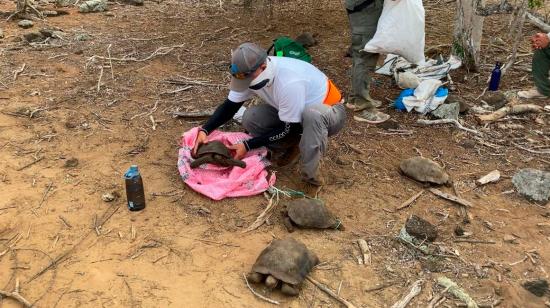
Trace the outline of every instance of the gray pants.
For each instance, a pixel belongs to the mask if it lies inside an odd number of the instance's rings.
[[[382,11],[383,5],[383,0],[375,0],[375,2],[360,11],[348,15],[351,31],[352,62],[351,81],[352,85],[351,98],[357,97],[365,99],[369,98],[370,75],[373,72],[378,60],[379,54],[364,52],[363,49],[368,41],[372,39],[376,31],[378,21]]]
[[[328,137],[336,134],[343,128],[346,118],[346,113],[343,104],[337,104],[331,107],[324,104],[311,104],[306,106],[302,114],[302,123],[303,131],[302,136],[287,137],[288,141],[284,143],[280,142],[268,146],[275,150],[281,150],[299,143],[301,158],[301,168],[302,176],[308,179],[316,178],[319,165],[322,156],[326,151],[328,143]],[[253,136],[259,136],[267,133],[277,127],[281,126],[282,122],[279,118],[277,109],[267,104],[248,107],[243,116],[242,123],[243,127]]]

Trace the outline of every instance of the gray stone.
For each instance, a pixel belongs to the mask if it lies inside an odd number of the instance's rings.
[[[547,202],[550,198],[550,172],[543,171],[534,169],[527,168],[519,171],[513,176],[512,181],[517,191],[522,195],[531,200],[542,202]]]
[[[85,33],[78,33],[80,34],[76,34],[75,39],[75,40],[80,41],[87,41],[91,39],[92,38],[89,34]]]
[[[144,0],[126,0],[127,3],[132,5],[141,6],[144,4]]]
[[[493,107],[495,109],[499,109],[503,107],[507,104],[508,101],[504,93],[503,93],[499,91],[487,91],[481,98],[481,100],[485,102],[489,105]]]
[[[43,16],[50,17],[57,16],[58,14],[58,12],[56,11],[50,11],[46,10],[48,11],[42,11]]]
[[[42,34],[39,32],[31,32],[23,35],[24,39],[28,42],[30,43],[35,42],[40,42],[47,38]]]
[[[432,115],[433,115],[438,118],[443,119],[453,119],[458,120],[459,110],[460,112],[460,107],[459,103],[454,103],[448,104],[444,104],[438,107],[436,110],[432,111]]]
[[[18,26],[25,29],[30,28],[35,24],[30,20],[22,20],[18,22]]]
[[[406,222],[405,227],[407,233],[421,241],[427,240],[433,242],[437,238],[438,234],[437,230],[434,225],[427,221],[413,214]]]
[[[98,12],[102,12],[106,10],[107,10],[107,2],[104,0],[89,0],[82,3],[79,7],[79,12],[83,13]]]

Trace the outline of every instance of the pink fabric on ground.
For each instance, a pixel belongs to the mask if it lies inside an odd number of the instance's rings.
[[[242,160],[246,163],[246,168],[234,167],[222,167],[210,164],[204,164],[194,169],[190,168],[190,164],[193,160],[191,153],[198,132],[198,128],[194,128],[183,134],[182,142],[178,157],[178,169],[183,181],[194,190],[215,200],[219,200],[229,197],[238,197],[255,195],[265,191],[275,183],[275,176],[273,173],[268,180],[268,172],[266,168],[270,163],[266,158],[267,150],[262,148],[249,151]],[[226,132],[214,131],[208,137],[208,141],[218,140],[227,145],[231,145],[250,138],[248,134],[237,132]]]

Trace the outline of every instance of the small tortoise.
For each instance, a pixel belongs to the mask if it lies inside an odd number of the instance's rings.
[[[324,229],[328,228],[344,230],[344,227],[340,221],[327,209],[322,201],[316,199],[304,198],[293,200],[287,204],[286,209],[283,213],[284,217],[284,224],[289,232],[294,232],[294,225],[306,228],[313,228]]]
[[[442,167],[433,161],[429,159],[417,156],[401,161],[400,166],[401,171],[406,175],[411,178],[418,181],[423,182],[428,182],[441,185],[442,184],[446,184],[450,182],[449,176]]]
[[[244,161],[234,159],[231,154],[229,149],[220,141],[211,141],[205,144],[201,144],[197,150],[197,156],[195,160],[190,164],[191,168],[195,168],[205,163],[208,163],[216,165],[225,167],[232,166],[237,166],[243,168],[247,167]]]
[[[252,268],[251,272],[247,275],[247,279],[255,283],[259,283],[263,282],[269,289],[275,289],[281,280],[281,293],[292,296],[298,295],[298,285],[300,285],[313,267],[319,263],[319,258],[302,243],[292,238],[279,240],[273,240],[270,245],[262,251]]]

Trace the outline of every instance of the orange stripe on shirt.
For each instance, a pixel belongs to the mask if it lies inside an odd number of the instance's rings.
[[[338,89],[330,79],[327,79],[327,93],[323,102],[325,104],[329,106],[332,106],[341,102],[342,98],[342,96],[339,90]]]

